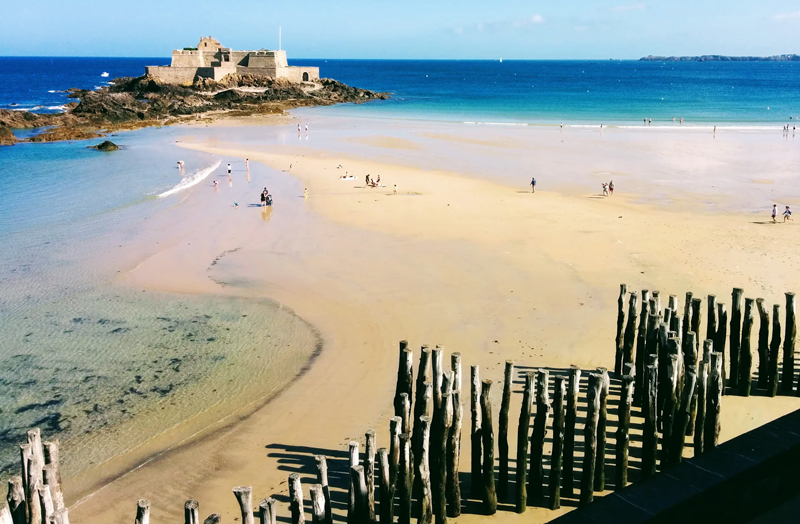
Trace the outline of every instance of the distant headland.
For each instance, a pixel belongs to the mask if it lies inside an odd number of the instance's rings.
[[[649,55],[638,60],[642,61],[652,61],[711,62],[727,62],[731,61],[742,62],[775,62],[800,61],[800,55],[796,54],[784,54],[762,57],[750,56],[736,56],[714,55],[688,56],[659,56]]]
[[[25,111],[0,110],[0,145],[12,145],[17,141],[10,129],[46,128],[43,132],[28,139],[32,141],[80,140],[100,137],[111,132],[153,126],[171,125],[191,121],[208,121],[228,116],[279,114],[295,107],[355,103],[388,98],[388,94],[351,87],[335,80],[319,77],[319,67],[289,67],[284,50],[232,51],[211,37],[202,37],[197,47],[173,51],[171,66],[147,66],[144,76],[116,78],[109,86],[94,90],[71,89],[68,96],[79,101],[67,104],[65,113],[58,114],[42,114]]]

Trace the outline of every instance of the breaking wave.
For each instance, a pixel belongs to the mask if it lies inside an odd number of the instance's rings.
[[[183,178],[180,182],[170,189],[157,195],[158,198],[166,197],[195,185],[199,183],[206,178],[221,165],[221,161],[218,160],[212,165],[197,171]]]

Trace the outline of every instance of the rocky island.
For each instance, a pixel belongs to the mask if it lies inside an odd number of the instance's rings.
[[[68,104],[65,112],[60,114],[40,114],[22,111],[0,110],[0,145],[11,145],[18,141],[10,130],[42,128],[42,132],[25,140],[34,142],[89,139],[103,136],[107,133],[144,127],[170,125],[192,121],[210,121],[219,117],[279,114],[296,107],[330,105],[340,103],[358,103],[388,98],[388,94],[350,87],[336,80],[318,77],[318,68],[287,66],[285,51],[232,51],[210,37],[203,37],[197,48],[173,51],[172,66],[152,66],[143,76],[118,78],[99,90],[71,89],[68,96],[76,100]]]
[[[669,56],[671,57],[649,55],[638,60],[643,61],[669,61],[673,62],[678,61],[685,62],[689,61],[696,62],[732,62],[730,61],[757,62],[763,61],[770,62],[800,61],[800,55],[794,54],[783,54],[763,57],[747,56],[704,55],[698,56]]]

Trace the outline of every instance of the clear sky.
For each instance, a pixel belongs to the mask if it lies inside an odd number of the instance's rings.
[[[278,48],[278,27],[282,26],[283,46],[292,58],[389,58],[440,59],[489,58],[526,59],[637,58],[647,54],[672,55],[720,54],[735,55],[761,55],[800,53],[800,3],[796,0],[609,0],[546,0],[401,0],[274,1],[270,0],[140,0],[133,2],[116,0],[69,2],[62,0],[2,0],[5,5],[0,23],[4,55],[71,56],[169,56],[172,49],[195,46],[201,35],[211,35],[233,49]]]

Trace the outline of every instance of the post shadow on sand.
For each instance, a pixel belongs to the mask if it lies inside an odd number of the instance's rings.
[[[280,470],[290,473],[299,473],[305,487],[316,483],[316,472],[315,455],[327,456],[331,500],[335,522],[345,522],[348,504],[349,474],[349,462],[347,449],[338,450],[278,444],[271,444],[265,447],[269,450],[268,456],[278,460]],[[584,428],[588,409],[587,400],[588,376],[595,369],[583,369],[579,385],[575,430],[574,455],[573,496],[567,497],[561,494],[561,505],[565,507],[575,507],[579,505],[581,479],[584,455]],[[621,389],[621,379],[611,376],[607,405],[607,413],[605,459],[605,490],[610,491],[616,490],[616,436]],[[520,407],[518,402],[513,404],[509,419],[509,479],[507,496],[498,495],[498,511],[515,511],[516,478],[519,466],[516,461],[516,426],[517,416],[512,412]],[[641,479],[643,422],[641,408],[633,407],[631,413],[628,482],[633,483]],[[471,497],[471,474],[469,470],[469,456],[462,453],[459,477],[462,495],[461,511],[465,514],[483,514],[482,499]],[[554,396],[555,377],[569,378],[569,368],[537,367],[516,365],[512,391],[512,395],[521,395],[525,373],[543,369],[550,373],[549,396],[551,403]],[[551,451],[553,443],[553,418],[551,410],[548,420],[544,452],[542,457],[544,474],[543,490],[545,497],[541,507],[549,507],[549,481],[552,463]],[[304,505],[306,513],[310,513],[310,502],[307,488],[304,488]],[[752,395],[764,395],[764,391],[755,387],[758,375],[754,373]],[[531,413],[531,429],[528,435],[530,439],[536,412],[535,404]],[[290,522],[290,517],[283,515],[277,518],[282,522]],[[499,459],[494,463],[495,479],[498,475]],[[283,502],[288,502],[288,497],[279,495],[274,498]],[[686,438],[685,448],[693,447],[692,439]],[[380,501],[376,492],[376,512],[380,511]],[[419,501],[414,498],[413,507],[417,512]],[[529,506],[534,507],[529,491]],[[660,452],[656,459],[660,470]],[[523,466],[529,471],[530,462]],[[465,419],[469,410],[468,405],[465,410]],[[465,428],[462,439],[468,432]]]

